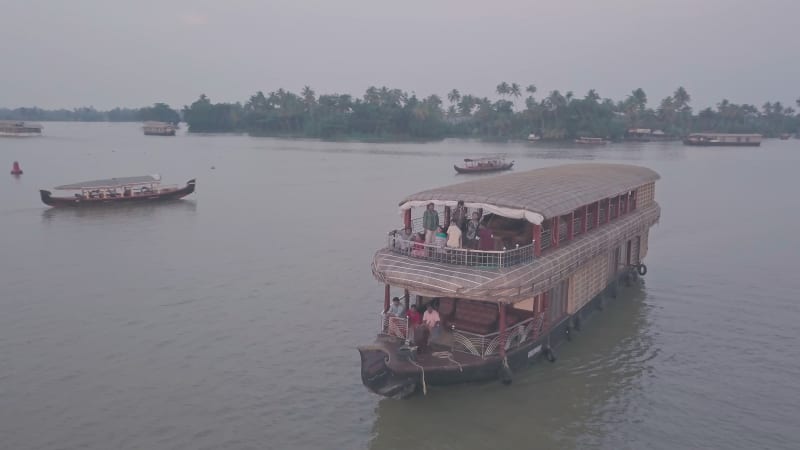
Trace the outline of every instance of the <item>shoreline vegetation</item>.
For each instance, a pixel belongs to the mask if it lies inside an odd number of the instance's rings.
[[[800,114],[778,102],[766,102],[760,107],[721,100],[714,108],[706,108],[695,113],[690,105],[691,97],[683,87],[677,88],[673,94],[661,100],[657,108],[648,108],[648,95],[640,88],[635,89],[623,100],[602,99],[593,88],[580,98],[570,91],[563,94],[557,89],[538,99],[536,86],[502,82],[496,86],[497,100],[465,94],[453,89],[443,98],[437,95],[420,98],[399,89],[369,87],[360,99],[347,94],[318,95],[307,85],[298,94],[282,89],[268,93],[257,92],[244,103],[213,103],[205,94],[179,112],[162,103],[139,109],[121,108],[101,112],[90,107],[73,109],[47,110],[36,108],[0,109],[0,120],[119,122],[141,121],[186,122],[191,133],[246,133],[252,136],[379,142],[402,141],[433,141],[448,138],[474,138],[493,141],[524,140],[531,134],[544,141],[560,141],[586,137],[597,137],[611,140],[642,139],[641,133],[658,130],[658,139],[680,138],[694,132],[760,133],[768,138],[800,132]],[[795,102],[800,109],[800,98]]]

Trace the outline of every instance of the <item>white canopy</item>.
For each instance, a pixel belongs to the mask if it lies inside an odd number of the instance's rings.
[[[531,223],[539,225],[543,222],[544,218],[541,214],[521,209],[509,208],[483,203],[465,202],[464,205],[468,208],[479,208],[483,209],[484,213],[492,213],[504,217],[515,219],[524,219]],[[431,202],[436,206],[447,206],[452,208],[457,206],[457,201],[447,200],[414,200],[403,203],[400,207],[401,214],[406,210],[416,207],[424,207]]]

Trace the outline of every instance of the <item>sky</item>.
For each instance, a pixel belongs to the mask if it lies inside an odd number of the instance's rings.
[[[800,0],[393,0],[0,0],[0,107],[38,106],[45,108],[92,106],[97,108],[138,107],[163,101],[178,109],[205,94],[216,102],[244,102],[257,91],[269,92],[282,88],[298,92],[307,84],[319,94],[344,93],[361,96],[369,85],[395,87],[422,96],[437,94],[443,97],[454,87],[463,93],[496,98],[495,87],[503,81],[537,85],[539,98],[555,88],[581,97],[592,87],[603,97],[621,100],[637,87],[646,90],[651,108],[681,85],[689,91],[695,109],[714,105],[724,98],[732,102],[760,104],[777,100],[793,107],[800,94],[799,28]]]

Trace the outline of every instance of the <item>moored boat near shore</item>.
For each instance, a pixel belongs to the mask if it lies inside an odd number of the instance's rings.
[[[372,345],[360,346],[362,383],[371,391],[389,397],[404,397],[429,386],[498,379],[510,383],[514,371],[542,358],[555,361],[554,348],[603,300],[602,293],[614,288],[619,278],[643,276],[648,271],[642,262],[647,253],[649,230],[660,218],[660,208],[653,197],[658,173],[644,167],[615,164],[571,164],[466,182],[413,194],[400,203],[405,229],[392,231],[387,235],[387,245],[376,252],[372,266],[373,276],[384,285],[384,306],[378,317],[378,337]],[[435,245],[418,236],[424,222],[445,224],[464,216],[465,206],[474,220],[466,224],[463,242],[453,247]],[[431,311],[419,326],[416,314],[404,315],[389,307],[393,288],[405,307]],[[412,210],[432,204],[433,208],[422,218],[412,219]]]
[[[692,133],[683,141],[685,145],[694,146],[761,146],[762,134],[728,133]]]
[[[55,190],[76,191],[72,196],[55,197],[49,190],[40,190],[40,196],[43,203],[55,207],[70,206],[74,207],[99,206],[124,203],[149,202],[180,199],[194,192],[196,183],[195,179],[189,180],[183,188],[176,185],[163,186],[160,182],[160,176],[145,176],[125,177],[81,182],[54,187]]]
[[[40,136],[42,132],[43,126],[39,124],[20,121],[12,121],[0,120],[0,137],[23,137]]]
[[[156,136],[175,136],[177,127],[171,123],[163,122],[147,122],[142,126],[145,135]]]
[[[507,162],[504,155],[497,155],[478,158],[468,158],[464,159],[464,165],[460,166],[454,165],[454,169],[459,173],[476,173],[491,172],[509,170],[513,167],[515,161]]]
[[[580,137],[574,140],[575,144],[592,145],[605,145],[608,141],[602,138],[590,137]]]

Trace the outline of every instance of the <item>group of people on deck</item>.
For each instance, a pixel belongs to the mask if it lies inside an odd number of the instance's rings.
[[[419,344],[426,345],[432,336],[435,338],[441,330],[441,321],[439,313],[435,308],[433,302],[428,303],[425,307],[421,306],[411,305],[407,310],[398,297],[394,297],[389,308],[385,313],[390,317],[401,318],[408,318],[408,339]],[[421,310],[425,310],[423,314],[419,314]]]
[[[442,250],[446,248],[459,249],[464,248],[471,249],[490,250],[494,249],[490,231],[480,223],[482,214],[480,210],[472,212],[471,218],[468,219],[468,211],[463,201],[458,201],[457,205],[453,211],[449,224],[440,224],[439,214],[434,208],[434,203],[429,203],[423,216],[423,232],[415,234],[410,226],[406,226],[403,230],[395,235],[396,243],[400,250],[409,251],[412,256],[422,257],[430,256],[424,247]]]

